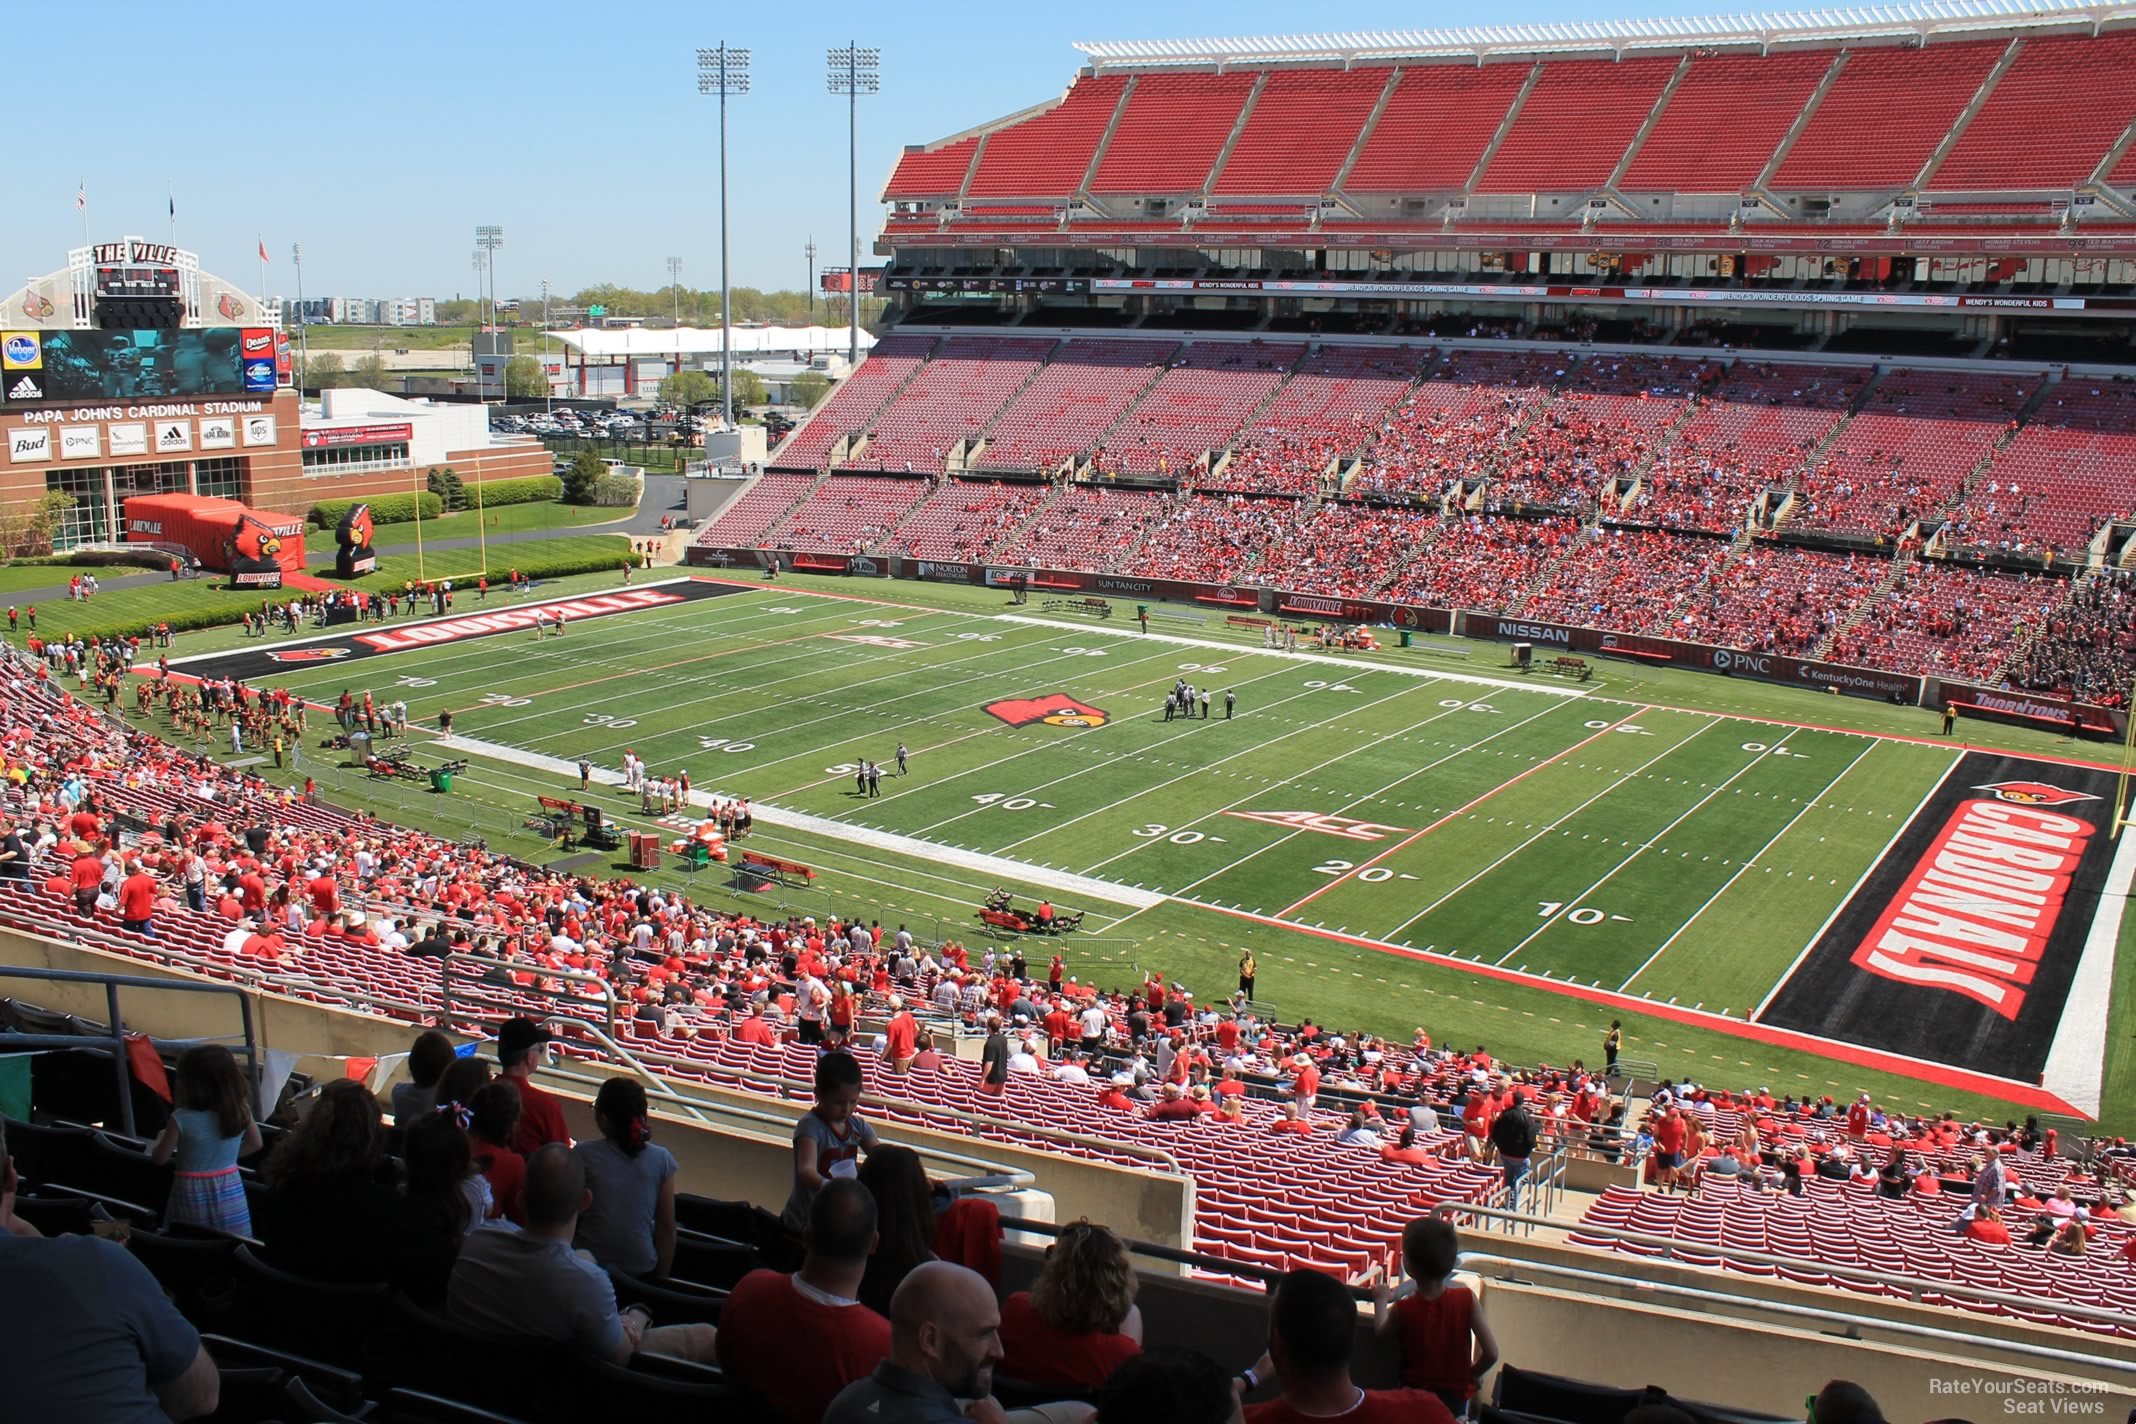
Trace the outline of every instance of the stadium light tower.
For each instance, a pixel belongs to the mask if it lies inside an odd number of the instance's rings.
[[[722,408],[725,425],[733,427],[731,327],[731,293],[728,252],[728,195],[726,151],[726,106],[728,97],[748,94],[750,51],[729,46],[723,41],[717,47],[697,49],[699,93],[718,96],[719,105],[720,250],[722,357]]]
[[[858,363],[858,311],[860,292],[858,264],[857,97],[879,92],[879,49],[859,47],[851,41],[847,46],[828,49],[828,91],[845,94],[849,100],[849,194],[850,198],[848,292],[850,306],[849,367]]]
[[[475,242],[485,255],[485,265],[488,270],[490,322],[492,327],[501,326],[501,316],[497,297],[495,251],[503,243],[503,230],[500,225],[484,224],[475,227]],[[499,366],[500,399],[504,396],[503,381],[503,367]],[[482,389],[486,401],[486,385],[480,381],[478,368],[478,388]],[[498,355],[493,335],[493,357]]]
[[[305,367],[308,363],[308,325],[304,310],[301,243],[292,242],[292,258],[297,284],[297,319],[300,348],[296,387],[300,405],[303,399]]]
[[[675,346],[674,373],[679,375],[683,368],[683,359],[680,347],[680,320],[679,316],[680,276],[683,264],[680,256],[671,256],[666,259],[673,301],[673,325]]]
[[[472,253],[472,267],[477,279],[478,330],[487,324],[484,312],[486,297],[486,289],[483,276],[487,261],[485,252],[479,247]]]
[[[812,317],[814,308],[814,293],[816,284],[815,271],[815,260],[818,253],[818,248],[811,235],[803,249],[807,260],[807,281],[805,290],[807,299],[807,310]]]
[[[553,385],[549,378],[548,359],[551,349],[550,318],[550,302],[551,284],[548,279],[541,279],[540,286],[543,303],[543,315],[542,319],[544,344],[543,381],[545,394],[545,411],[553,415]]]

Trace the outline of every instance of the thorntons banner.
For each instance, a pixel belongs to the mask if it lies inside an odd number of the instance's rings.
[[[2039,1080],[2099,901],[2112,853],[2113,776],[2107,771],[1970,752],[1959,760],[1762,1013],[1759,1022],[2029,1083]]]
[[[2090,731],[2109,726],[2115,736],[2126,734],[2127,711],[2079,703],[2045,693],[1990,688],[1942,679],[1929,679],[1925,691],[1924,704],[1936,709],[1948,702],[1968,703],[1966,714],[2036,726],[2041,718],[2064,724],[2074,709]]]

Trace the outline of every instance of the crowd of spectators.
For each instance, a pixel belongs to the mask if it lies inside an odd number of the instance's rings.
[[[1678,608],[1664,630],[1671,638],[1796,657],[1812,657],[1826,638],[1879,586],[1891,570],[1890,561],[1863,554],[1827,552],[1761,542],[1750,545],[1715,570],[1704,585]]]
[[[1697,590],[1727,552],[1725,540],[1658,531],[1607,526],[1582,530],[1573,545],[1548,570],[1520,611],[1533,616],[1588,626],[1606,626],[1627,631],[1654,633],[1665,631],[1676,608]]]
[[[2136,597],[2132,597],[2131,572],[2120,569],[2082,581],[2048,617],[2044,634],[2034,640],[2002,674],[2015,687],[2070,696],[2083,702],[2110,707],[2128,707],[2132,678],[2136,678]]]
[[[2067,581],[2039,575],[2011,575],[1916,559],[1898,571],[1889,590],[1862,609],[1858,620],[1838,634],[1827,653],[1831,661],[1897,671],[1994,682],[2005,660],[2045,623],[2068,593]]]

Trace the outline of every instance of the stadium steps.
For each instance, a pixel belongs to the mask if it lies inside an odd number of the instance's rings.
[[[1340,197],[1352,170],[1369,143],[1399,84],[1403,71],[1400,65],[1390,68],[1387,82],[1374,106],[1367,116],[1348,154],[1329,182],[1329,192],[1342,201]],[[1361,218],[1365,216],[1362,210],[1344,200],[1344,206]]]
[[[1751,186],[1753,190],[1767,197],[1777,210],[1785,211],[1785,204],[1770,196],[1770,185],[1796,143],[1809,125],[1823,100],[1840,77],[1851,51],[1843,48],[1836,52],[1824,76],[1808,98],[1800,112]]]
[[[1694,54],[1686,53],[1658,95],[1647,117],[1635,134],[1604,183],[1604,190],[1615,193],[1649,137],[1660,121],[1667,106],[1684,79],[1694,60]]]
[[[1800,474],[1802,470],[1816,468],[1823,460],[1827,452],[1847,431],[1858,414],[1866,408],[1892,367],[1878,367],[1857,393],[1841,416],[1814,446],[1804,456],[1782,490],[1782,503],[1774,524],[1775,531],[1781,529],[1793,513],[1791,506],[1800,489]]]
[[[2016,60],[2023,44],[2022,38],[2013,38],[1987,74],[1966,106],[1958,115],[1950,129],[1932,152],[1909,188],[1915,192],[1929,188],[1935,174],[1986,102],[2001,78]]]
[[[1171,362],[1187,348],[1185,342],[1173,346],[1153,368],[1148,379],[1122,407],[1114,419],[1074,457],[1077,469],[1081,471],[1093,451],[1105,447],[1113,436],[1136,410],[1171,368]]]
[[[1232,130],[1217,154],[1209,172],[1205,177],[1198,197],[1203,201],[1215,190],[1222,174],[1248,124],[1260,98],[1269,81],[1270,71],[1264,70],[1257,75],[1236,116]]]
[[[1434,549],[1446,535],[1447,526],[1442,499],[1440,520],[1429,537],[1413,542],[1394,561],[1384,577],[1373,585],[1369,591],[1375,595],[1395,586],[1405,578],[1411,565],[1429,550]]]
[[[1994,684],[2002,679],[2003,669],[2022,665],[2029,657],[2032,650],[2046,635],[2054,619],[2076,596],[2080,588],[2089,586],[2090,578],[2072,578],[2066,581],[2063,598],[2047,616],[2027,626],[2019,624],[2002,657],[1983,679]]]
[[[1064,343],[1058,340],[1020,383],[988,417],[975,437],[959,442],[958,448],[945,459],[945,472],[954,475],[962,475],[973,469],[995,426],[1005,413],[1051,363],[1060,352]]]
[[[1315,354],[1316,348],[1309,344],[1294,361],[1283,377],[1241,421],[1231,440],[1210,463],[1207,475],[1212,480],[1221,474],[1232,458],[1234,448],[1239,439],[1246,434],[1291,383],[1301,366]]]
[[[1813,659],[1822,660],[1829,656],[1831,648],[1843,637],[1850,633],[1892,594],[1899,581],[1917,558],[1916,550],[1902,541],[1900,549],[1891,560],[1886,575],[1876,588],[1857,602],[1844,619],[1835,624],[1816,645],[1811,654]]]
[[[1120,553],[1102,567],[1101,572],[1115,572],[1129,567],[1156,530],[1166,522],[1166,516],[1184,500],[1195,498],[1192,494],[1181,491],[1166,497],[1149,518],[1145,519],[1131,541],[1123,547]]]
[[[836,452],[835,441],[826,463],[826,470],[837,468],[843,461],[850,469],[850,462],[863,451],[877,423],[887,409],[903,395],[941,351],[944,338],[936,337],[922,358],[899,384],[854,427],[842,459]]]
[[[1580,526],[1573,536],[1564,540],[1557,553],[1538,568],[1534,578],[1499,610],[1487,610],[1516,616],[1540,593],[1550,586],[1559,567],[1588,546],[1592,540],[1603,537],[1599,524],[1589,522]]]
[[[1488,486],[1496,482],[1503,472],[1501,461],[1504,449],[1515,445],[1538,418],[1558,405],[1587,361],[1593,359],[1591,355],[1582,354],[1567,363],[1563,377],[1547,392],[1546,398],[1523,410],[1523,417],[1519,423],[1502,433],[1500,450],[1486,464],[1482,475],[1483,493],[1488,499]]]
[[[1125,114],[1139,84],[1140,75],[1131,75],[1123,87],[1112,115],[1101,134],[1071,200],[1081,199],[1087,201],[1088,191],[1110,147],[1122,118]]]
[[[832,477],[829,469],[817,473],[812,483],[765,525],[757,540],[759,546],[770,547],[775,537],[798,510],[811,501]],[[745,488],[743,496],[749,492]]]
[[[957,194],[957,198],[960,208],[967,198],[971,187],[984,161],[989,140],[993,136],[991,131],[980,135],[971,160],[960,183]]]
[[[1047,496],[1034,508],[1029,516],[1008,530],[978,553],[977,559],[982,562],[994,559],[1001,550],[1013,548],[1026,531],[1056,508],[1063,500],[1068,483],[1056,481]]]
[[[2136,120],[2132,120],[2120,137],[2108,150],[2087,180],[2086,187],[2107,188],[2109,176],[2124,157],[2136,143]]]
[[[1526,79],[1508,107],[1491,139],[1479,156],[1476,164],[1462,187],[1462,194],[1473,192],[1494,159],[1499,149],[1517,122],[1526,101],[1540,81],[1544,65],[1539,61],[1533,65]]]

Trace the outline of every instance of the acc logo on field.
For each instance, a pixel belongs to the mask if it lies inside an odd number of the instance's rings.
[[[0,338],[0,370],[33,370],[41,368],[41,339],[35,333],[9,332]]]
[[[2044,783],[2028,781],[2012,781],[1977,786],[1973,789],[1991,792],[1999,799],[2017,804],[2054,806],[2099,799],[2096,795],[2074,791]]]
[[[306,663],[332,660],[349,656],[350,649],[343,647],[327,647],[323,648],[295,649],[267,653],[270,659],[279,663]]]
[[[1065,694],[1043,694],[1033,697],[1001,700],[984,705],[983,711],[1012,726],[1020,727],[1039,723],[1061,727],[1092,728],[1105,726],[1110,719],[1107,712]]]

